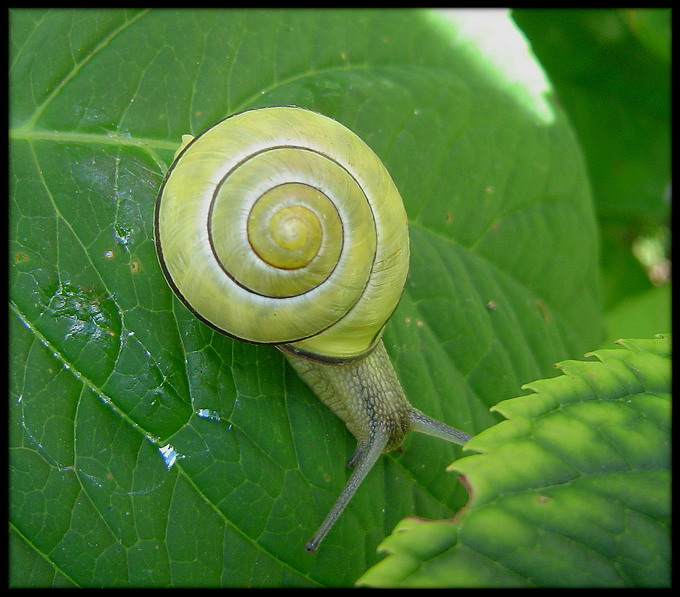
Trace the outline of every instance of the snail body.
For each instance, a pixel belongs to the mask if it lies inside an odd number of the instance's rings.
[[[375,154],[356,135],[337,122],[315,112],[295,107],[274,107],[246,111],[227,118],[195,138],[185,137],[160,191],[155,214],[156,245],[161,266],[171,287],[186,306],[208,325],[232,337],[251,342],[275,345],[320,399],[340,417],[357,440],[357,448],[349,464],[354,468],[342,493],[306,549],[315,551],[381,453],[399,447],[407,431],[421,431],[462,445],[470,436],[428,417],[410,405],[403,392],[381,340],[384,326],[398,303],[406,279],[409,256],[407,219],[401,198],[389,174]]]

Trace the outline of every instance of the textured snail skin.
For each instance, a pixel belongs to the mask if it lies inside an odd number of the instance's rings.
[[[463,444],[469,439],[469,435],[433,419],[411,406],[405,396],[381,339],[373,350],[363,357],[340,364],[327,364],[301,358],[285,353],[289,362],[301,377],[327,406],[344,421],[347,427],[357,440],[356,450],[348,464],[355,468],[335,505],[311,540],[306,545],[307,551],[315,551],[320,543],[344,509],[362,481],[382,453],[399,447],[408,431],[417,431],[433,435],[452,442]]]
[[[245,341],[274,344],[313,391],[343,421],[358,443],[349,465],[354,467],[345,488],[306,548],[315,551],[380,455],[399,446],[408,430],[425,433],[463,445],[471,436],[431,418],[409,405],[381,340],[382,332],[401,295],[408,270],[408,225],[401,198],[384,166],[363,141],[339,123],[317,113],[294,107],[273,107],[244,112],[225,119],[196,138],[185,136],[163,183],[156,208],[155,231],[159,261],[171,287],[188,308],[209,325],[223,333]]]

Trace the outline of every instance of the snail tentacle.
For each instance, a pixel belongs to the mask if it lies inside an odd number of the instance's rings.
[[[346,507],[360,485],[383,452],[389,440],[389,432],[384,427],[380,426],[371,437],[359,455],[351,474],[343,490],[317,530],[305,547],[308,552],[314,552]]]
[[[408,417],[410,430],[434,436],[456,444],[464,445],[472,437],[471,435],[445,424],[429,416],[414,408],[409,411]]]
[[[407,400],[381,339],[374,349],[362,358],[339,365],[318,363],[285,353],[292,366],[322,401],[342,419],[357,439],[356,449],[348,465],[354,468],[340,496],[317,532],[307,545],[308,551],[313,551],[326,534],[345,507],[381,453],[399,447],[407,431],[415,431],[433,435],[453,443],[464,444],[471,436],[429,417],[411,406]]]

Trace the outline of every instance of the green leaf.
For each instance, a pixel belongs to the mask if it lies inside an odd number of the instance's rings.
[[[564,361],[558,365],[565,375],[528,384],[536,393],[501,402],[494,408],[508,419],[472,438],[466,448],[482,453],[458,460],[450,469],[464,474],[472,499],[453,521],[428,521],[410,518],[402,521],[379,548],[390,555],[360,578],[359,585],[390,586],[660,587],[670,585],[670,367],[671,336],[650,340],[622,340],[623,349],[598,350],[592,354],[599,362]]]
[[[316,556],[305,553],[304,545],[344,485],[354,441],[340,421],[318,402],[273,348],[247,345],[216,334],[195,319],[173,296],[158,265],[153,238],[153,209],[161,181],[183,134],[196,134],[233,112],[264,105],[295,104],[332,116],[360,135],[381,157],[400,189],[409,215],[412,261],[404,296],[384,336],[405,391],[417,409],[474,434],[499,420],[487,409],[527,380],[551,375],[551,363],[580,354],[601,339],[596,225],[582,158],[566,118],[552,99],[550,86],[506,13],[457,13],[447,20],[428,11],[20,10],[10,12],[10,518],[11,586],[347,586],[379,558],[374,549],[396,522],[409,514],[438,518],[452,516],[468,496],[454,475],[442,479],[440,470],[460,453],[458,448],[425,436],[408,438],[404,452],[382,458]]]

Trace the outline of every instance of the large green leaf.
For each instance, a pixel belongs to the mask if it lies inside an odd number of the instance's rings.
[[[670,585],[670,337],[653,340],[621,340],[625,348],[592,352],[600,362],[565,361],[558,366],[567,375],[528,384],[537,393],[501,402],[494,408],[508,418],[472,439],[467,447],[483,453],[458,460],[451,468],[466,475],[472,500],[453,522],[406,519],[380,547],[391,555],[365,574],[359,583],[377,586],[420,586],[661,587]]]
[[[251,346],[218,335],[196,320],[172,295],[158,266],[151,233],[155,196],[182,134],[196,133],[235,111],[264,105],[297,104],[336,118],[360,135],[384,161],[403,195],[411,227],[412,261],[404,296],[384,336],[407,395],[416,407],[473,434],[498,420],[487,409],[527,380],[550,375],[552,363],[579,355],[601,339],[595,223],[582,161],[572,133],[542,73],[505,12],[457,13],[449,20],[422,11],[262,11],[16,10],[10,14],[10,454],[11,582],[16,586],[349,585],[377,559],[376,544],[407,514],[445,518],[466,502],[467,494],[454,476],[440,473],[460,450],[428,437],[409,437],[404,452],[381,459],[317,554],[306,554],[303,546],[343,486],[354,441],[340,421],[321,405],[272,348]]]

